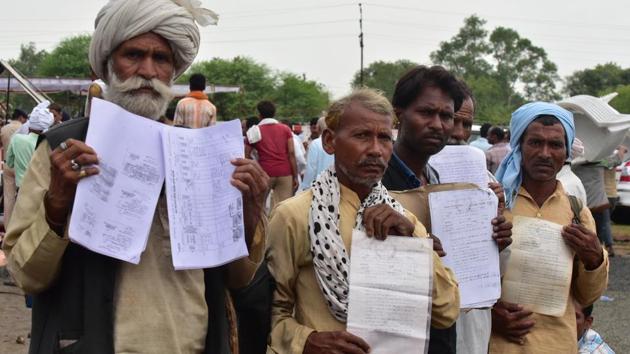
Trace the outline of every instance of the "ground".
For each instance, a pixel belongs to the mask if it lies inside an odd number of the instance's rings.
[[[630,322],[630,277],[626,274],[630,266],[630,225],[613,225],[613,231],[617,256],[611,259],[610,266],[610,276],[609,287],[605,294],[607,301],[600,301],[596,303],[594,313],[594,329],[600,333],[608,344],[618,353],[630,353],[630,337],[626,328]],[[24,307],[24,297],[19,289],[0,284],[0,354],[25,354],[28,350],[28,335],[30,328],[30,311]],[[22,338],[26,343],[19,343]]]

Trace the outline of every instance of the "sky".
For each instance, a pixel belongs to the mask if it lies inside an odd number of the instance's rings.
[[[546,50],[550,59],[558,65],[559,74],[564,78],[575,71],[614,61],[623,67],[630,67],[630,24],[627,20],[630,4],[623,0],[576,1],[545,0],[514,1],[510,0],[443,1],[380,0],[363,2],[364,56],[365,67],[376,60],[392,61],[406,59],[423,64],[430,64],[429,54],[438,48],[440,42],[449,40],[461,27],[465,17],[475,14],[487,20],[486,28],[489,32],[499,26],[509,27]],[[217,57],[229,59],[238,56],[247,56],[276,70],[296,73],[321,83],[337,98],[349,92],[353,75],[360,69],[359,30],[359,7],[357,1],[329,0],[308,1],[302,0],[201,0],[204,6],[218,13],[220,17],[218,26],[201,28],[201,45],[197,60],[207,60]],[[73,35],[91,33],[95,16],[107,0],[0,0],[0,59],[17,58],[22,43],[34,42],[38,49],[51,50],[61,39]]]

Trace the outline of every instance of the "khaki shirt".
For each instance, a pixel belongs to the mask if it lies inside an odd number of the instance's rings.
[[[345,330],[345,324],[335,319],[330,312],[316,279],[310,249],[310,239],[308,233],[308,218],[312,197],[311,189],[281,203],[273,212],[269,225],[267,258],[270,272],[274,276],[277,285],[274,293],[272,309],[272,326],[269,353],[302,353],[307,337],[314,331],[326,331]],[[455,321],[459,313],[459,291],[452,272],[444,267],[436,253],[433,253],[433,264],[432,325],[439,328],[449,328]],[[360,203],[358,196],[351,190],[341,184],[341,195],[339,208],[340,214],[339,229],[347,251],[351,253],[351,236]],[[405,215],[416,225],[414,236],[427,237],[426,229],[409,211]]]
[[[530,333],[526,335],[524,345],[515,344],[495,333],[492,334],[490,344],[490,353],[504,354],[517,353],[560,353],[573,354],[577,352],[577,335],[575,311],[572,299],[575,299],[584,306],[592,304],[601,296],[607,287],[609,262],[606,253],[604,253],[604,262],[596,269],[591,271],[585,270],[583,262],[575,259],[570,293],[565,313],[560,317],[549,316],[535,313],[529,317],[536,322]],[[567,225],[571,223],[573,215],[569,200],[563,188],[561,183],[557,183],[556,191],[539,207],[529,193],[521,186],[513,208],[510,213],[507,209],[503,215],[512,222],[513,216],[535,217],[563,225]],[[589,209],[583,206],[580,216],[581,223],[595,233],[595,224]]]
[[[172,262],[165,197],[161,197],[154,216],[147,246],[138,265],[121,262],[117,272],[114,305],[114,333],[115,349],[117,353],[192,353],[202,351],[205,346],[208,311],[204,296],[205,288],[203,270],[189,270],[175,271]],[[27,293],[38,294],[54,284],[66,248],[69,242],[67,231],[61,236],[52,231],[45,219],[44,196],[49,187],[51,166],[49,157],[50,148],[44,141],[36,150],[24,180],[6,236],[3,247],[8,257],[8,267],[17,284]],[[243,287],[250,281],[264,254],[264,241],[265,225],[264,220],[257,227],[248,257],[230,263],[226,270],[226,284],[232,287]],[[212,306],[223,306],[226,304],[212,304]]]

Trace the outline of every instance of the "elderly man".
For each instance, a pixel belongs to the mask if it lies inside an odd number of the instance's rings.
[[[470,184],[441,184],[437,173],[428,162],[431,156],[441,151],[447,143],[458,144],[465,143],[470,136],[474,112],[474,102],[472,94],[466,85],[442,67],[437,66],[431,67],[419,66],[411,70],[398,80],[393,97],[393,105],[400,124],[399,135],[394,148],[394,152],[382,182],[402,204],[406,208],[414,212],[423,224],[429,225],[430,221],[428,194],[434,191],[477,187]],[[457,331],[455,326],[448,328],[432,328],[428,353],[486,353],[490,334],[490,311],[474,310],[463,314],[464,321],[458,320]],[[499,215],[492,222],[495,230],[494,237],[500,249],[504,249],[511,241],[511,223],[507,222],[503,216]],[[494,183],[490,185],[502,199],[502,190],[498,184]],[[461,335],[457,333],[460,329],[464,331]]]
[[[166,201],[163,193],[159,198],[146,248],[138,266],[97,254],[69,241],[66,226],[70,216],[76,185],[82,177],[99,173],[97,153],[80,140],[85,134],[86,120],[71,120],[48,132],[36,151],[24,181],[4,247],[8,254],[9,268],[19,286],[34,296],[31,353],[73,352],[94,353],[230,353],[224,286],[239,287],[247,284],[262,257],[264,248],[263,210],[268,178],[254,161],[236,158],[231,183],[243,193],[246,240],[250,256],[219,268],[175,271],[172,262]],[[199,30],[195,22],[208,23],[211,12],[195,7],[191,2],[163,0],[115,0],[105,5],[98,15],[89,53],[92,70],[109,84],[105,98],[136,114],[156,120],[163,114],[170,99],[169,86],[193,61],[199,45]]]
[[[521,216],[539,218],[563,225],[562,236],[565,242],[575,254],[573,273],[566,309],[563,315],[556,317],[533,313],[519,304],[500,301],[493,308],[493,325],[490,349],[491,353],[577,353],[574,300],[587,306],[595,302],[606,289],[608,274],[608,259],[597,238],[593,219],[588,209],[584,205],[572,207],[571,200],[556,177],[564,162],[570,155],[570,147],[574,141],[575,129],[572,114],[557,105],[543,102],[534,102],[522,106],[513,113],[510,126],[513,136],[511,143],[512,150],[502,162],[496,176],[506,190],[506,217]]]
[[[413,215],[392,199],[380,181],[393,150],[392,130],[393,110],[388,101],[381,95],[371,90],[361,89],[333,103],[327,114],[327,128],[323,133],[324,150],[335,155],[335,163],[317,177],[312,188],[279,205],[270,219],[268,256],[269,268],[277,283],[272,306],[272,329],[269,351],[277,353],[366,353],[370,350],[364,340],[345,331],[348,300],[348,264],[346,260],[350,251],[352,228],[363,229],[368,234],[383,239],[388,235],[427,237],[426,230]],[[451,326],[457,317],[459,306],[459,293],[451,272],[443,266],[435,252],[433,258],[433,291],[432,324],[443,328]]]

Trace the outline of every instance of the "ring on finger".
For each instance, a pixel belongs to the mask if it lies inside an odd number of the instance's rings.
[[[79,171],[79,179],[81,179],[87,176],[87,174],[86,170],[83,169]]]
[[[64,141],[65,142],[61,142],[59,146],[62,150],[63,151],[67,150],[68,148],[68,146],[66,142]]]
[[[78,163],[73,159],[69,162],[71,163],[71,168],[72,170],[77,171],[81,169],[81,165]]]

